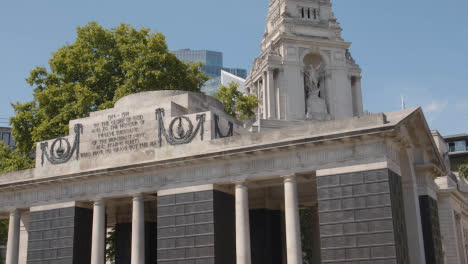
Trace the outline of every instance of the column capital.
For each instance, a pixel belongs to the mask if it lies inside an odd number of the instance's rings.
[[[286,175],[282,176],[284,181],[285,182],[289,182],[296,181],[296,179],[297,175],[295,174],[289,174],[291,175]]]
[[[144,195],[141,193],[136,193],[138,194],[133,194],[132,197],[133,197],[132,200],[135,201],[142,201],[144,199]]]
[[[18,216],[20,214],[20,210],[18,209],[10,209],[12,210],[8,210],[10,211],[8,212],[10,216]]]
[[[234,182],[235,189],[236,188],[247,187],[247,182],[245,181],[238,181]]]
[[[106,201],[104,198],[98,198],[91,200],[93,201],[93,205],[105,205]]]

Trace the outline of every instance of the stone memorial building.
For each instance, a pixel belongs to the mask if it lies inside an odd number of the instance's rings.
[[[468,240],[468,206],[465,194],[468,189],[466,181],[451,173],[445,141],[436,131],[431,132],[420,107],[389,113],[364,114],[361,90],[361,71],[348,50],[350,43],[341,39],[341,28],[333,14],[329,0],[272,0],[269,5],[267,27],[261,46],[261,55],[255,60],[246,84],[247,91],[258,95],[261,100],[256,122],[250,127],[224,113],[222,104],[212,97],[197,93],[178,91],[156,91],[130,95],[119,100],[112,109],[94,112],[89,117],[71,121],[69,136],[38,143],[34,169],[0,175],[0,216],[10,220],[6,264],[101,264],[106,263],[106,249],[113,252],[114,263],[207,264],[398,263],[468,263],[465,244]]]

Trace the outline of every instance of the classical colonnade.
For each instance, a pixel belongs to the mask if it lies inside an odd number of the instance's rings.
[[[295,175],[283,176],[284,191],[285,225],[287,264],[302,264],[302,253],[297,184]],[[236,264],[251,264],[251,252],[249,214],[249,205],[248,188],[246,182],[236,182],[234,187],[235,199],[235,217],[236,239]],[[141,193],[133,196],[132,203],[132,219],[131,264],[140,264],[145,263],[145,227],[144,204],[144,197]],[[93,201],[91,264],[105,264],[106,237],[106,201],[103,197]],[[10,212],[9,219],[9,227],[6,257],[6,264],[18,264],[19,256],[20,226],[21,210],[15,209]]]

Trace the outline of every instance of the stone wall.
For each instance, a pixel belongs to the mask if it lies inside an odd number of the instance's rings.
[[[30,219],[28,249],[28,264],[82,264],[89,263],[91,258],[91,247],[92,217],[93,213],[91,209],[76,207],[63,208],[43,211],[35,211],[30,213]]]
[[[225,193],[214,190],[209,191],[195,192],[162,196],[158,196],[157,231],[158,240],[157,243],[157,255],[158,263],[173,264],[195,263],[212,264],[235,264],[235,231],[234,200],[233,196]]]
[[[380,170],[317,177],[321,244],[322,263],[408,263],[408,255],[401,185],[400,177],[391,171],[386,169]]]

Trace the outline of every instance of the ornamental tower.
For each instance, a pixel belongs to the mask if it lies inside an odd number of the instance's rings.
[[[361,69],[354,61],[348,49],[352,43],[343,41],[341,34],[342,30],[333,13],[330,0],[270,0],[267,24],[261,45],[261,55],[254,60],[251,72],[246,81],[247,93],[256,93],[260,100],[259,114],[262,120],[262,127],[280,127],[289,123],[276,121],[318,121],[347,118],[362,115],[363,111],[361,84]]]

